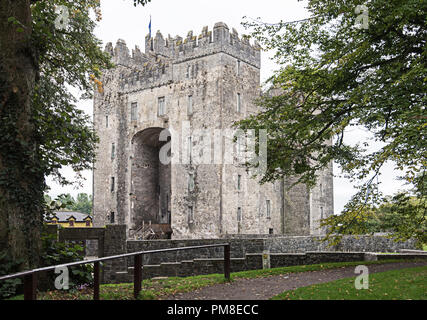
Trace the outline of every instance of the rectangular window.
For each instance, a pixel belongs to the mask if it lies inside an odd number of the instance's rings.
[[[237,190],[239,190],[240,192],[241,188],[241,175],[238,175],[237,178]]]
[[[190,162],[191,164],[192,158],[192,147],[193,149],[192,141],[192,137],[188,137],[187,144],[188,159]]]
[[[69,220],[69,226],[72,227],[74,226],[74,221],[73,220]]]
[[[188,115],[192,115],[193,113],[193,99],[192,95],[189,95],[188,98],[187,109],[187,113]]]
[[[273,228],[269,228],[269,234],[272,234],[270,235],[274,234],[274,229]]]
[[[267,219],[270,219],[271,217],[271,204],[270,200],[266,200],[266,215]]]
[[[90,227],[90,220],[87,220],[86,222],[86,226],[89,227]]]
[[[244,135],[240,135],[237,137],[236,146],[236,155],[239,161],[242,163],[246,160],[246,138]]]
[[[241,94],[239,93],[237,93],[237,106],[236,111],[240,113],[241,111]]]
[[[110,212],[110,223],[113,224],[115,223],[115,213],[114,212]]]
[[[240,222],[242,221],[242,212],[241,207],[238,207],[237,210],[237,221]]]
[[[135,102],[131,104],[131,121],[137,121],[138,119],[138,106],[136,102]]]
[[[194,223],[194,215],[193,206],[189,206],[188,209],[188,223],[190,224]]]
[[[111,155],[111,159],[114,159],[115,157],[115,143],[112,143]]]
[[[111,177],[111,192],[114,192],[115,188],[115,177]]]
[[[158,100],[158,116],[162,116],[165,115],[166,111],[165,108],[165,97],[159,97]]]
[[[194,174],[190,173],[192,174],[189,174],[188,181],[188,191],[190,192],[194,190]]]
[[[110,127],[109,126],[109,118],[107,115],[105,121],[106,119],[106,128]]]
[[[240,71],[241,68],[241,61],[239,60],[237,60],[237,74],[239,77],[241,70]]]

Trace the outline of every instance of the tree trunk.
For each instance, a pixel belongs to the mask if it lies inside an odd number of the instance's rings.
[[[21,269],[37,266],[40,246],[40,233],[42,220],[43,206],[44,177],[39,160],[35,135],[35,129],[31,122],[35,114],[31,103],[38,70],[38,56],[31,44],[32,24],[30,0],[0,0],[0,252],[7,251],[15,262],[21,261]],[[10,17],[14,17],[18,23],[14,22]]]

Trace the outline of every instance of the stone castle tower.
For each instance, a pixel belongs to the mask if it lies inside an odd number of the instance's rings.
[[[94,124],[100,140],[94,171],[94,226],[110,224],[126,224],[130,237],[144,226],[150,225],[176,239],[189,238],[216,238],[229,234],[278,234],[299,235],[320,234],[317,219],[333,214],[332,166],[320,174],[319,184],[311,191],[302,185],[287,190],[292,179],[261,185],[247,173],[244,166],[224,160],[231,157],[225,146],[227,138],[218,138],[217,134],[231,128],[235,121],[257,112],[257,108],[253,102],[260,94],[260,47],[256,44],[252,45],[244,37],[240,38],[235,30],[230,31],[226,24],[217,22],[211,32],[206,26],[197,37],[191,30],[185,39],[178,37],[165,39],[159,31],[154,38],[146,36],[144,54],[136,47],[131,53],[123,40],[118,40],[115,48],[109,42],[105,49],[112,57],[116,67],[103,75],[103,91],[94,93]],[[177,162],[164,163],[158,155],[172,145],[172,152],[165,153],[175,158],[175,144],[183,147]],[[208,161],[195,161],[195,157],[204,158]],[[234,140],[228,140],[235,147]],[[202,135],[197,132],[209,132]]]

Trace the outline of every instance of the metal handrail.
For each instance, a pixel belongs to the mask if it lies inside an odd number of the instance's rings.
[[[183,247],[163,249],[136,252],[99,258],[95,259],[79,261],[75,262],[57,265],[34,269],[21,272],[4,276],[0,276],[0,281],[20,277],[24,277],[24,300],[36,300],[37,296],[37,273],[54,270],[59,267],[63,268],[94,263],[94,300],[99,300],[99,284],[100,262],[117,259],[130,257],[134,256],[134,296],[136,299],[141,290],[142,274],[142,255],[156,253],[187,250],[215,247],[224,247],[224,275],[227,280],[230,280],[230,264],[231,260],[230,255],[230,243],[223,243],[221,244],[203,245],[199,246]]]

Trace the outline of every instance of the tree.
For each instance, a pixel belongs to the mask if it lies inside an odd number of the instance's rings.
[[[84,213],[88,215],[92,215],[92,195],[89,195],[85,193],[79,193],[75,199],[69,194],[62,194],[57,197],[56,201],[59,203],[63,204],[63,208],[66,210],[70,210],[79,212]]]
[[[331,218],[333,224],[341,224],[340,233],[345,234],[370,234],[378,232],[386,232],[396,240],[405,241],[409,239],[416,239],[419,247],[427,243],[427,198],[426,187],[427,181],[422,174],[416,177],[415,182],[415,188],[413,193],[405,192],[399,192],[392,196],[387,196],[380,200],[378,206],[366,205],[358,215],[364,217],[364,219],[358,219],[354,221],[350,221],[352,215],[342,215]],[[323,224],[327,226],[329,222],[327,218]]]
[[[101,91],[102,85],[98,79],[102,70],[112,66],[108,56],[101,50],[100,43],[92,33],[96,23],[89,17],[89,10],[94,9],[100,19],[99,0],[49,0],[45,1],[33,0],[0,0],[0,7],[0,146],[0,252],[6,251],[14,261],[22,261],[21,269],[39,265],[38,259],[41,245],[40,235],[45,205],[43,194],[46,188],[45,177],[53,173],[62,184],[71,183],[60,174],[59,169],[63,166],[71,166],[77,173],[82,170],[91,168],[97,139],[88,117],[75,107],[76,99],[67,88],[72,87],[80,89],[86,98],[91,96],[94,82]],[[57,13],[61,5],[66,7],[67,16]],[[147,1],[143,0],[135,1],[135,6],[138,2],[144,5]]]
[[[324,221],[329,228],[325,240],[340,240],[333,235],[361,221],[367,221],[362,209],[379,201],[380,195],[375,187],[375,178],[386,161],[393,161],[398,169],[404,170],[406,181],[413,182],[417,174],[425,171],[427,151],[426,136],[426,91],[427,31],[425,18],[427,2],[412,0],[371,0],[364,7],[360,1],[309,0],[307,8],[311,14],[310,18],[298,21],[268,24],[255,20],[246,19],[244,25],[252,30],[252,36],[267,50],[275,50],[274,60],[282,66],[268,82],[270,86],[281,91],[280,95],[266,95],[257,101],[262,111],[235,124],[242,129],[267,129],[269,141],[267,171],[261,178],[262,183],[288,176],[299,175],[298,182],[313,186],[316,181],[316,172],[334,161],[340,164],[344,173],[354,182],[358,182],[358,191],[347,205],[340,217],[334,216]],[[351,146],[344,142],[345,130],[353,126],[360,126],[368,129],[379,146],[373,153],[366,150],[368,143]]]
[[[93,205],[92,195],[88,195],[85,193],[79,193],[76,198],[76,200],[72,208],[75,212],[76,211],[87,214],[88,215],[92,215],[92,203]]]

